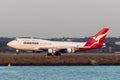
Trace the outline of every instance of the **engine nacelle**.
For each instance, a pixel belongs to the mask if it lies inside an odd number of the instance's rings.
[[[54,49],[48,49],[48,53],[55,53],[57,51]]]
[[[75,49],[73,48],[67,48],[67,53],[74,53],[75,51]]]

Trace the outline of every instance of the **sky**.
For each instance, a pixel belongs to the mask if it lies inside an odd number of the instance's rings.
[[[120,37],[120,8],[120,0],[0,0],[0,37],[31,37],[48,38],[52,38],[71,37],[75,37],[79,38],[84,37],[89,37],[94,35],[100,30],[104,27],[106,27],[110,28],[110,30],[108,36],[109,37]]]

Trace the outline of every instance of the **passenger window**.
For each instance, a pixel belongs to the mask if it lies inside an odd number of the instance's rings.
[[[26,42],[23,42],[23,44],[26,44]]]
[[[23,42],[23,44],[40,44],[37,42]]]

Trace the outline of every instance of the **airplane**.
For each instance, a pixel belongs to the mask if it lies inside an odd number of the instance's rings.
[[[101,48],[105,47],[104,42],[106,35],[107,37],[107,33],[109,30],[109,28],[103,28],[103,29],[99,31],[96,35],[92,37],[86,42],[73,42],[57,41],[53,41],[40,39],[28,38],[16,38],[16,39],[11,41],[7,43],[7,46],[11,47],[15,49],[16,49],[17,55],[19,52],[19,50],[24,50],[37,51],[35,52],[40,51],[47,51],[47,55],[61,55],[61,53],[73,53],[77,52],[90,50],[95,49]]]

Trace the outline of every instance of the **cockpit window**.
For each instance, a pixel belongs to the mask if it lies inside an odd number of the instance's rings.
[[[17,41],[17,39],[14,39],[14,41]]]

